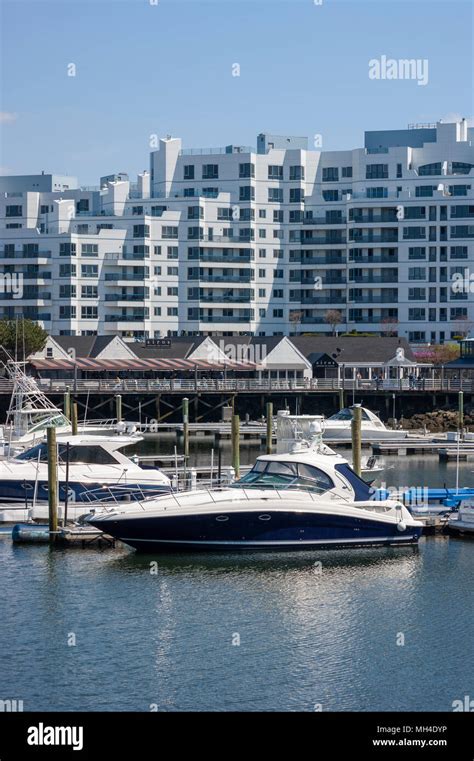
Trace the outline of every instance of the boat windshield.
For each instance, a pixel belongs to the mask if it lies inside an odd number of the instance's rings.
[[[276,461],[257,460],[252,470],[232,486],[238,488],[266,488],[283,489],[288,488],[324,492],[334,488],[334,482],[325,472],[314,466],[303,463]]]
[[[29,433],[45,430],[48,427],[61,427],[70,425],[69,421],[61,414],[52,416],[50,412],[46,417],[44,415],[40,417],[36,414],[32,415],[31,422],[32,424],[29,430]],[[46,414],[49,411],[45,411]]]
[[[330,417],[328,420],[341,421],[348,421],[352,420],[352,413],[350,409],[346,408],[341,410]],[[362,420],[371,420],[365,409],[361,409]]]
[[[69,447],[69,463],[96,464],[116,464],[117,461],[112,454],[99,445],[92,446],[82,445],[73,445]],[[34,461],[47,462],[47,454],[48,452],[47,443],[43,442],[18,455],[15,459],[23,461],[28,460]],[[66,444],[58,444],[58,460],[61,464],[66,462],[67,452]]]

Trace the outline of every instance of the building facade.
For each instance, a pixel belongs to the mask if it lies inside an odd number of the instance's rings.
[[[332,152],[309,149],[305,138],[259,134],[256,148],[231,145],[221,149],[183,149],[179,138],[164,138],[150,156],[150,170],[139,175],[135,184],[123,172],[102,177],[98,188],[79,188],[74,178],[48,176],[0,177],[1,265],[0,317],[26,316],[39,321],[50,333],[61,335],[117,335],[134,339],[186,335],[277,335],[347,331],[399,335],[413,343],[440,342],[468,333],[474,324],[474,275],[470,292],[470,272],[474,273],[474,131],[464,121],[413,126],[406,130],[366,132],[364,148]]]

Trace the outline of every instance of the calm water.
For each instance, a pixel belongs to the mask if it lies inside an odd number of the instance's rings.
[[[311,710],[320,702],[324,710],[451,710],[452,701],[473,694],[473,621],[474,541],[437,537],[424,538],[418,548],[269,554],[159,557],[156,575],[150,573],[151,557],[138,556],[125,549],[51,551],[45,546],[14,546],[6,536],[0,540],[0,644],[4,653],[0,675],[0,699],[23,699],[25,710],[149,710],[152,703],[160,710]],[[394,479],[386,482],[409,485],[440,484],[455,474],[451,466],[440,469],[436,458],[393,458]],[[474,485],[470,463],[463,467],[462,485]],[[71,633],[76,636],[76,647],[66,644]],[[404,634],[405,646],[396,646],[398,634]]]

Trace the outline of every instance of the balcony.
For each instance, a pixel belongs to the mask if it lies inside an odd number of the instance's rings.
[[[105,322],[143,322],[150,318],[144,314],[138,315],[117,315],[105,314]]]
[[[242,236],[237,236],[233,235],[231,236],[215,235],[209,236],[203,235],[202,237],[190,238],[186,239],[189,241],[196,241],[197,244],[202,241],[210,243],[225,243],[229,242],[236,243],[246,243],[255,242],[255,238],[248,235]]]
[[[30,252],[16,251],[13,253],[7,253],[4,251],[0,251],[0,259],[10,260],[14,262],[20,259],[30,259],[35,261],[39,258],[43,259],[47,259],[51,257],[51,250],[39,250],[36,252]]]
[[[214,283],[218,283],[222,282],[227,283],[249,283],[253,280],[249,272],[249,275],[242,276],[240,275],[209,275],[203,274],[198,277],[194,278],[188,278],[189,281],[193,281]]]
[[[390,278],[379,276],[370,276],[366,275],[360,276],[353,276],[349,275],[349,284],[356,284],[360,283],[365,284],[379,284],[383,283],[392,284],[398,283],[398,275]]]
[[[325,237],[313,237],[301,237],[300,241],[301,245],[319,245],[323,246],[334,245],[346,245],[346,240],[345,236],[341,236],[340,238],[336,239],[329,239]],[[293,241],[293,243],[297,243],[297,241]]]
[[[247,314],[245,315],[223,316],[224,315],[213,316],[209,316],[201,315],[197,318],[199,322],[220,323],[248,323],[254,320],[256,318]]]
[[[342,256],[322,256],[302,257],[290,260],[290,264],[301,264],[302,266],[313,265],[344,265],[346,262],[346,258]]]
[[[349,264],[367,263],[368,264],[391,264],[398,263],[398,254],[394,256],[380,255],[376,255],[370,256],[366,255],[356,256],[349,254]]]
[[[387,215],[359,216],[349,219],[349,223],[354,225],[363,224],[376,224],[374,223],[383,224],[398,224],[398,220],[395,212],[393,215]]]
[[[187,260],[215,263],[240,263],[238,262],[249,263],[255,259],[253,252],[243,252],[243,255],[238,253],[228,254],[225,252],[219,252],[210,250],[212,251],[200,251],[198,255],[189,255]]]
[[[253,299],[253,297],[245,293],[243,294],[232,295],[218,294],[213,294],[203,295],[187,300],[197,301],[205,303],[247,303]]]
[[[311,226],[314,225],[327,225],[329,226],[346,224],[348,220],[345,216],[337,219],[328,220],[326,217],[311,217],[313,218],[308,217],[303,219],[303,224]]]
[[[367,294],[360,296],[356,296],[352,298],[348,297],[348,303],[386,303],[391,304],[398,303],[398,295],[392,295],[389,297],[380,295],[379,297],[371,292]]]
[[[398,242],[398,230],[396,234],[388,235],[381,235],[355,236],[348,241],[352,244],[367,243],[391,243]]]
[[[321,281],[323,285],[329,286],[332,285],[343,287],[347,284],[345,278],[323,277]],[[316,277],[319,283],[319,275],[315,274],[314,276],[310,277],[303,277],[297,282],[303,285],[314,285]],[[294,280],[290,282],[295,282]]]
[[[122,293],[116,294],[111,294],[109,293],[105,295],[105,302],[143,302],[149,298],[149,296],[142,294],[126,294]]]
[[[327,297],[309,296],[304,296],[299,299],[295,299],[299,303],[303,304],[326,305],[346,305],[346,298],[342,296]]]

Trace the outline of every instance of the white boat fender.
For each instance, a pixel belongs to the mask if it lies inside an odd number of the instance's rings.
[[[401,520],[402,521],[399,521],[397,525],[397,529],[401,532],[403,532],[406,530],[407,526],[405,521]]]

